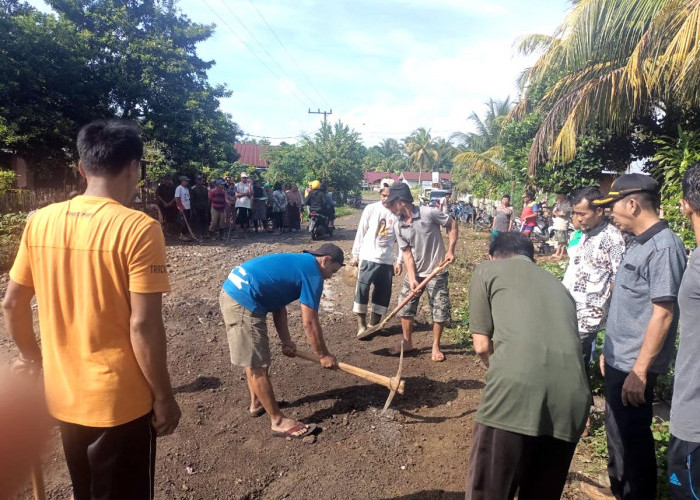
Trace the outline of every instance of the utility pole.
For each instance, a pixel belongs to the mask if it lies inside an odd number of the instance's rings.
[[[324,123],[326,120],[328,115],[332,114],[332,109],[329,111],[320,111],[320,108],[317,108],[317,111],[311,111],[311,109],[309,107],[308,114],[323,114],[324,118]]]

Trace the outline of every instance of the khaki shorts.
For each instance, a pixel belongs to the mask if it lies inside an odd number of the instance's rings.
[[[268,367],[271,363],[271,356],[265,315],[255,314],[241,306],[222,289],[219,296],[220,306],[226,329],[230,352],[231,363],[238,366],[256,368]]]
[[[419,294],[406,304],[398,313],[398,317],[413,317],[416,315],[421,295],[425,291],[427,291],[433,321],[440,323],[450,321],[451,317],[451,306],[449,296],[448,280],[449,276],[449,272],[445,272],[434,277]],[[405,299],[411,292],[407,274],[402,284],[400,292],[399,302]],[[419,284],[423,279],[418,277]]]

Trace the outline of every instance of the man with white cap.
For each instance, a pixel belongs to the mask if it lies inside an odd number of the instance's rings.
[[[357,337],[361,338],[367,329],[367,317],[370,288],[374,284],[372,296],[372,310],[369,322],[370,326],[378,324],[387,311],[391,297],[393,275],[400,275],[402,271],[402,257],[400,251],[394,266],[394,249],[396,238],[394,230],[398,218],[383,206],[383,201],[389,196],[389,189],[395,182],[391,179],[381,180],[380,201],[367,205],[362,214],[355,237],[350,265],[359,266],[359,270],[353,307],[353,312],[357,315],[358,323]]]

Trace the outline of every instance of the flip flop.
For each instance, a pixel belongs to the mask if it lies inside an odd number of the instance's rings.
[[[313,433],[317,428],[316,424],[306,424],[300,423],[296,425],[285,431],[272,431],[272,435],[276,437],[281,437],[286,438],[288,437],[292,439],[300,439],[309,435]],[[306,430],[301,434],[294,434],[304,429]]]
[[[444,353],[440,352],[437,356],[434,354],[431,355],[431,360],[434,362],[443,362],[445,359]]]
[[[257,418],[261,416],[266,413],[266,412],[265,408],[261,406],[257,410],[253,411],[248,410],[250,418]]]

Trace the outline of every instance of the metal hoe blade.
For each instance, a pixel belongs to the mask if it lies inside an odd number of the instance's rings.
[[[401,381],[402,366],[404,353],[404,341],[402,338],[401,343],[401,347],[399,365],[398,370],[395,376],[391,378],[391,391],[380,414],[383,415],[386,411],[390,405],[395,395]]]

